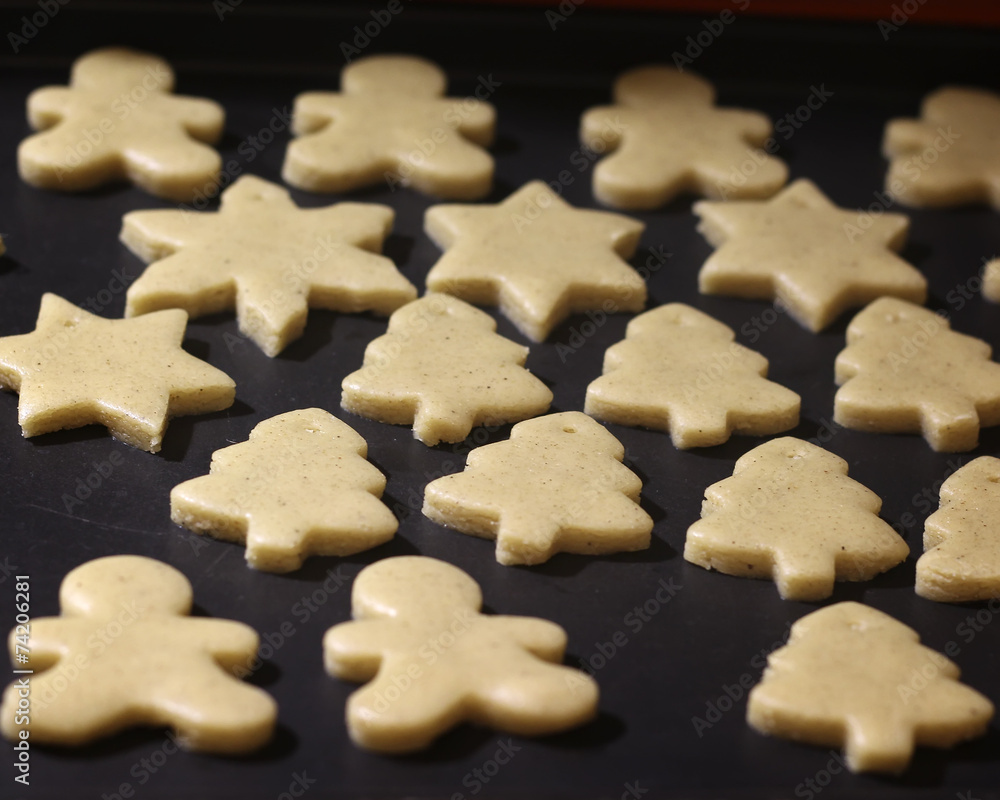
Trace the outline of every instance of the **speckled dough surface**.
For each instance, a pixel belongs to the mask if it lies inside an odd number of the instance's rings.
[[[747,708],[747,723],[762,733],[828,747],[844,747],[848,767],[855,772],[901,773],[911,761],[915,745],[947,748],[984,733],[995,711],[990,700],[959,681],[959,669],[951,660],[920,644],[917,632],[879,610],[854,602],[842,602],[805,615],[792,626],[788,644],[771,653],[761,682],[750,691]]]
[[[889,433],[921,433],[935,451],[953,452],[970,450],[977,446],[980,427],[1000,424],[1000,365],[990,360],[991,348],[985,341],[950,330],[948,320],[930,310],[893,298],[879,298],[855,316],[847,328],[847,346],[835,359],[835,379],[840,388],[834,398],[834,421],[846,427],[863,431]]]
[[[813,602],[832,595],[835,580],[866,581],[904,561],[910,548],[888,523],[878,517],[882,499],[847,475],[848,462],[820,447],[793,437],[782,437],[754,448],[736,462],[733,476],[706,488],[701,519],[689,527],[683,555],[687,561],[731,575],[773,579],[783,599]]]
[[[491,316],[450,295],[431,294],[396,311],[389,320],[388,332],[367,345],[363,367],[343,380],[342,407],[354,413],[391,424],[412,424],[415,437],[426,445],[465,440],[474,425],[496,425],[519,421],[547,412],[553,392],[523,367],[529,349],[496,334],[496,323]]]
[[[128,289],[126,315],[133,316],[165,308],[184,308],[192,317],[236,308],[240,331],[251,338],[268,356],[275,356],[304,331],[309,307],[345,312],[373,311],[386,315],[416,297],[416,289],[379,250],[393,225],[394,210],[381,204],[341,203],[319,208],[298,208],[285,188],[246,174],[222,193],[220,212],[195,213],[181,210],[145,210],[125,214],[120,238],[132,251],[151,264]]]
[[[15,718],[21,684],[16,680],[6,688],[0,708],[0,729],[7,740],[19,739],[21,730],[29,730],[31,745],[80,746],[136,726],[169,727],[185,749],[222,754],[248,753],[270,740],[277,716],[277,706],[267,692],[237,680],[232,671],[257,659],[258,637],[254,629],[235,621],[190,616],[193,589],[183,574],[167,564],[143,556],[119,555],[90,560],[67,574],[60,587],[61,616],[31,619],[27,650],[30,654],[30,723],[18,724]],[[14,629],[9,640],[11,658],[15,657],[18,631]]]
[[[734,342],[734,332],[724,324],[689,306],[674,302],[646,312],[628,322],[625,339],[605,351],[603,375],[588,385],[584,412],[602,421],[628,425],[639,425],[669,432],[676,448],[713,446],[727,441],[732,433],[767,435],[787,430],[798,425],[800,402],[798,394],[766,379],[768,359]]]
[[[170,492],[171,518],[179,525],[221,539],[246,543],[247,564],[262,571],[287,572],[300,568],[304,559],[311,555],[346,556],[391,540],[399,524],[395,516],[379,499],[385,487],[385,477],[366,460],[367,442],[349,426],[320,408],[291,411],[257,424],[248,441],[218,450],[213,455],[210,474],[181,483]]]
[[[482,594],[476,582],[459,568],[438,560],[419,556],[405,556],[380,560],[359,572],[352,589],[352,621],[329,628],[323,640],[325,666],[330,675],[367,684],[349,697],[346,714],[351,739],[363,748],[390,753],[403,753],[425,748],[439,735],[465,720],[523,736],[550,734],[586,723],[597,713],[598,686],[589,675],[561,664],[568,638],[561,627],[544,619],[481,614]]]
[[[97,423],[106,426],[115,438],[140,449],[159,452],[169,417],[213,412],[229,408],[235,400],[235,384],[226,374],[184,351],[181,346],[188,315],[180,309],[166,310],[131,320],[104,319],[75,306],[56,295],[47,293],[42,298],[36,329],[31,333],[0,338],[0,387],[19,393],[18,417],[25,437]]]
[[[42,87],[28,96],[27,109],[29,124],[40,132],[24,140],[18,148],[18,171],[25,182],[42,188],[60,191],[82,191],[115,181],[128,180],[151,194],[180,203],[215,190],[222,157],[210,146],[222,137],[225,113],[219,104],[206,99],[173,95],[174,75],[167,62],[156,56],[123,48],[107,48],[88,52],[74,62],[69,86]]]

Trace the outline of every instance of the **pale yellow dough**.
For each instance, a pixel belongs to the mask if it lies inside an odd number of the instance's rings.
[[[847,328],[847,346],[835,359],[835,381],[840,387],[834,398],[834,421],[846,427],[863,431],[889,433],[921,433],[934,450],[947,452],[968,451],[977,446],[980,428],[1000,424],[1000,365],[990,360],[992,348],[985,341],[950,330],[948,320],[930,310],[893,298],[879,298],[855,316]]]
[[[22,141],[18,149],[18,169],[23,181],[45,189],[74,192],[90,189],[110,182],[127,180],[150,193],[175,202],[189,202],[199,196],[215,196],[222,158],[211,146],[222,137],[225,115],[221,105],[206,99],[173,95],[174,75],[169,65],[160,57],[124,48],[107,48],[91,51],[74,62],[69,86],[49,86],[33,91],[27,102],[28,123],[40,132]]]
[[[1000,459],[991,456],[981,456],[960,468],[945,480],[940,490],[940,508],[926,519],[924,533],[924,553],[916,564],[916,593],[925,598],[942,602],[967,602],[989,600],[1000,595]]]
[[[774,580],[783,599],[812,602],[832,595],[835,580],[866,581],[904,561],[910,550],[889,524],[878,517],[882,499],[847,475],[848,462],[820,447],[793,437],[782,437],[756,447],[736,461],[733,476],[706,488],[701,519],[689,527],[683,555],[687,561],[731,575]]]
[[[588,386],[584,412],[602,421],[669,431],[674,446],[681,449],[725,443],[733,432],[758,436],[777,433],[795,427],[799,422],[800,397],[794,392],[765,378],[769,364],[763,356],[734,342],[734,331],[707,314],[677,302],[645,312],[628,323],[625,340],[606,350],[602,375]]]
[[[995,258],[985,263],[982,275],[982,294],[988,300],[995,303],[1000,303],[1000,259]]]
[[[542,181],[529,182],[497,205],[436,205],[426,210],[425,233],[446,252],[429,271],[426,281],[428,290],[450,294],[477,305],[497,305],[527,338],[537,342],[545,340],[555,326],[572,313],[594,308],[609,313],[643,310],[647,289],[641,276],[625,261],[634,254],[645,224],[615,213],[573,208]]]
[[[595,555],[647,549],[654,520],[639,506],[641,479],[622,463],[625,447],[601,425],[581,412],[563,412],[521,422],[513,427],[509,440],[475,448],[469,455],[465,471],[439,478],[426,485],[422,512],[433,521],[471,535],[497,540],[496,560],[505,565],[542,563],[558,552]]]
[[[138,256],[152,263],[127,291],[126,316],[134,316],[165,308],[184,308],[192,317],[236,308],[240,330],[272,358],[304,332],[309,307],[352,313],[366,311],[388,314],[416,297],[416,289],[396,268],[391,260],[378,253],[393,224],[394,210],[384,205],[344,202],[320,208],[299,209],[285,188],[246,174],[222,193],[220,212],[197,213],[178,210],[145,210],[125,214],[120,239]]]
[[[700,219],[698,229],[718,250],[704,263],[698,276],[701,293],[774,300],[798,322],[815,333],[825,328],[849,308],[861,306],[885,294],[923,304],[926,298],[927,282],[921,273],[895,253],[903,247],[910,224],[906,215],[885,212],[875,217],[867,229],[860,228],[859,212],[837,208],[812,182],[800,178],[768,201],[697,202],[693,209]]]
[[[235,400],[235,384],[226,374],[182,350],[181,344],[187,324],[187,313],[178,309],[165,310],[136,319],[104,319],[75,306],[56,295],[46,293],[42,298],[36,329],[31,333],[0,338],[0,388],[19,392],[19,421],[25,437],[92,424],[104,424],[115,438],[140,449],[158,453],[169,417],[213,412],[229,408]]]
[[[959,682],[959,669],[951,660],[920,644],[917,632],[880,611],[855,602],[841,602],[806,615],[792,626],[788,644],[772,653],[761,681],[748,695],[747,722],[762,733],[828,747],[844,747],[848,767],[855,772],[901,773],[909,765],[915,745],[947,748],[985,733],[995,708],[982,694]]]
[[[362,369],[348,375],[343,382],[342,407],[354,413],[391,424],[412,424],[415,437],[426,445],[465,440],[474,425],[496,425],[519,421],[547,412],[553,396],[547,386],[523,368],[529,349],[496,334],[496,323],[489,315],[456,298],[441,294],[430,294],[399,309],[391,316],[387,333],[367,345]]]
[[[549,734],[584,724],[596,715],[599,688],[589,675],[561,664],[568,638],[561,627],[544,619],[481,614],[482,593],[474,580],[455,566],[428,557],[406,556],[381,560],[359,572],[352,589],[352,613],[355,621],[338,624],[327,631],[323,641],[325,667],[332,676],[367,684],[350,696],[345,714],[351,739],[363,748],[388,753],[404,753],[426,748],[441,734],[465,720],[525,737]]]
[[[379,55],[356,59],[341,71],[341,93],[316,91],[299,94],[294,102],[292,130],[297,137],[289,144],[283,168],[283,180],[298,188],[318,192],[344,192],[383,182],[393,191],[398,186],[410,186],[426,194],[444,199],[474,200],[487,195],[492,187],[494,161],[485,148],[493,142],[497,115],[492,105],[476,98],[445,98],[446,76],[435,64],[415,56]]]
[[[171,517],[176,524],[220,539],[246,543],[246,560],[251,567],[271,573],[298,570],[307,556],[347,556],[389,541],[399,526],[396,517],[379,499],[385,487],[385,477],[366,460],[367,444],[350,426],[323,410],[314,408],[287,412],[257,424],[248,441],[214,452],[209,475],[183,482],[170,491]]]
[[[29,730],[30,745],[81,746],[136,726],[169,727],[183,748],[211,753],[232,754],[254,751],[270,740],[277,716],[277,705],[267,693],[234,677],[231,670],[255,661],[259,641],[256,632],[242,622],[190,616],[193,589],[183,574],[165,563],[141,556],[119,555],[91,560],[68,573],[60,586],[61,617],[32,618],[27,646],[17,651],[19,631],[15,628],[9,638],[10,653],[31,652],[25,668],[35,670],[29,678],[30,720],[19,724],[15,718],[20,688],[16,680],[6,688],[0,708],[0,730],[8,740],[20,739],[20,731]]]

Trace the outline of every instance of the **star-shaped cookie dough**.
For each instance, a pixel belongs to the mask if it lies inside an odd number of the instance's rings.
[[[624,261],[633,255],[645,225],[637,220],[615,213],[573,208],[542,181],[529,182],[498,205],[436,205],[426,210],[425,231],[436,244],[447,251],[427,274],[427,289],[450,294],[474,304],[497,305],[530,340],[543,341],[556,325],[572,313],[596,308],[614,312],[643,310],[647,291],[642,277]]]
[[[19,421],[25,437],[97,423],[106,426],[115,438],[140,449],[158,453],[169,417],[213,412],[231,407],[235,396],[235,382],[224,373],[181,349],[188,314],[181,310],[166,310],[133,320],[104,319],[79,308],[56,295],[43,294],[36,329],[31,333],[0,338],[0,387],[19,392]]]
[[[926,300],[927,282],[921,273],[894,253],[903,247],[910,223],[906,216],[887,212],[874,218],[868,230],[858,228],[858,212],[841,209],[832,204],[811,181],[797,180],[768,201],[697,202],[693,209],[700,219],[698,230],[718,249],[704,264],[699,275],[700,292],[758,299],[775,299],[798,323],[815,332],[822,330],[847,309],[863,305],[881,296],[890,295],[921,304]]]
[[[884,130],[883,153],[890,161],[885,182],[886,190],[900,202],[913,207],[937,207],[976,203],[990,203],[1000,211],[1000,95],[983,89],[960,87],[945,87],[926,96],[921,107],[921,119],[891,119]]]
[[[142,259],[155,262],[128,288],[126,316],[134,316],[169,307],[184,308],[192,317],[236,308],[240,330],[255,341],[266,354],[273,357],[303,333],[310,307],[346,312],[373,311],[387,315],[416,297],[416,289],[379,250],[392,225],[394,213],[388,206],[360,203],[341,203],[314,209],[299,209],[285,188],[250,175],[242,177],[223,193],[219,213],[195,213],[177,210],[151,210],[132,212],[124,216],[121,240]]]

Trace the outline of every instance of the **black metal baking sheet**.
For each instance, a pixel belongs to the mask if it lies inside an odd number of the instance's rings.
[[[141,553],[171,562],[193,581],[198,612],[247,622],[264,636],[266,658],[251,680],[273,694],[281,709],[274,743],[250,758],[221,758],[177,752],[161,730],[131,732],[77,751],[32,748],[30,787],[14,784],[10,745],[0,743],[0,798],[287,798],[557,798],[1000,797],[1000,734],[995,721],[986,736],[947,752],[920,748],[901,778],[847,774],[829,750],[762,737],[745,726],[745,691],[792,622],[819,605],[781,601],[772,583],[731,578],[688,565],[681,557],[686,527],[698,517],[704,487],[731,474],[735,459],[762,440],[736,437],[723,446],[679,453],[664,433],[609,426],[627,447],[627,463],[645,479],[641,502],[657,522],[649,551],[603,558],[558,555],[542,567],[508,568],[495,563],[492,543],[444,530],[419,515],[422,487],[431,478],[461,469],[470,447],[507,438],[509,427],[475,431],[466,443],[425,448],[404,428],[353,417],[339,408],[341,379],[360,365],[365,344],[385,330],[385,319],[314,311],[304,337],[274,360],[238,338],[232,314],[192,321],[184,346],[236,378],[237,402],[227,412],[173,420],[160,455],[135,451],[94,428],[21,439],[13,393],[0,396],[0,627],[13,625],[14,587],[8,571],[31,575],[32,615],[56,614],[58,583],[67,571],[86,560],[114,553]],[[116,240],[124,212],[171,205],[125,186],[70,196],[35,190],[16,177],[15,146],[27,133],[24,98],[37,85],[66,82],[70,59],[93,47],[119,42],[161,53],[176,63],[179,92],[216,98],[228,111],[223,155],[246,171],[278,182],[288,131],[260,150],[245,145],[284,113],[300,90],[337,88],[341,45],[372,8],[238,4],[220,21],[212,4],[86,4],[62,8],[19,52],[0,59],[0,229],[9,251],[0,260],[0,336],[32,331],[42,292],[52,291],[116,317],[124,311],[123,281],[133,280],[143,266]],[[442,558],[468,571],[481,584],[491,612],[543,616],[569,632],[568,664],[589,665],[601,686],[600,718],[579,730],[534,741],[462,726],[419,755],[392,758],[361,752],[345,736],[344,702],[354,687],[323,673],[320,642],[326,628],[349,617],[350,579],[379,558],[411,552]],[[794,178],[809,177],[844,208],[877,205],[886,165],[878,150],[886,118],[915,115],[921,95],[945,83],[965,81],[997,88],[997,76],[975,71],[998,45],[995,32],[904,26],[887,42],[874,25],[759,20],[741,15],[690,65],[718,83],[721,103],[764,110],[776,120],[795,113],[819,87],[833,95],[778,144]],[[952,641],[964,680],[1000,704],[1000,626],[989,606],[950,606],[916,598],[912,588],[923,523],[945,475],[977,455],[998,453],[1000,430],[987,430],[972,454],[936,454],[917,436],[875,436],[844,430],[832,423],[833,359],[843,345],[847,316],[822,334],[811,334],[766,303],[698,295],[696,273],[712,250],[696,231],[688,197],[657,211],[637,215],[648,225],[633,265],[649,269],[650,306],[680,300],[715,315],[771,360],[771,377],[802,394],[802,423],[792,434],[819,441],[849,461],[851,475],[884,497],[883,517],[904,532],[913,554],[905,564],[866,584],[838,584],[830,602],[859,599],[916,628],[926,644],[941,651]],[[576,134],[581,110],[608,101],[615,72],[638,63],[667,60],[703,27],[703,17],[590,12],[584,5],[552,29],[543,9],[408,5],[364,52],[416,52],[448,67],[453,95],[472,93],[481,75],[498,82],[497,178],[492,203],[531,179],[563,180],[563,195],[577,206],[596,207]],[[328,408],[368,440],[371,460],[389,477],[385,499],[401,517],[399,535],[386,546],[346,559],[312,559],[301,572],[279,577],[246,569],[242,548],[189,534],[169,522],[168,491],[178,482],[205,473],[213,450],[245,439],[255,424],[277,413],[309,406]],[[1000,251],[999,217],[987,207],[909,212],[914,224],[904,255],[928,275],[932,307],[949,311],[954,327],[1000,346],[1000,309],[975,292],[983,259]],[[598,323],[576,314],[532,351],[527,365],[555,391],[553,410],[581,409],[587,384],[600,373],[603,351],[622,337],[629,315],[613,315]],[[422,232],[422,215],[432,201],[413,192],[374,187],[349,199],[389,203],[398,214],[385,251],[418,286],[439,252]],[[304,207],[343,199],[292,191]],[[8,14],[10,30],[38,5],[20,4]],[[78,504],[66,500],[90,480],[90,494]],[[524,341],[500,315],[500,333]]]

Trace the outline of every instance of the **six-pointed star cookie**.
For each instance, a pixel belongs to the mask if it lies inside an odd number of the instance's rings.
[[[893,253],[904,245],[909,223],[907,216],[887,212],[874,218],[867,231],[858,227],[858,213],[835,207],[811,181],[797,180],[769,201],[697,202],[693,209],[700,219],[698,229],[718,250],[704,263],[698,279],[701,293],[776,300],[801,324],[816,333],[830,324],[845,310],[865,304],[881,296],[890,295],[921,304],[926,300],[926,279],[914,267]]]
[[[642,277],[623,260],[632,256],[645,225],[637,220],[616,213],[572,208],[542,181],[529,182],[498,205],[436,205],[425,214],[425,232],[446,252],[427,274],[427,290],[451,294],[474,304],[498,305],[524,335],[535,341],[544,341],[555,325],[574,312],[602,308],[606,311],[639,311],[644,307],[647,291]]]
[[[25,437],[97,423],[106,426],[115,438],[141,449],[156,453],[160,448],[168,417],[213,412],[233,405],[236,384],[224,373],[181,349],[188,314],[180,310],[166,310],[135,320],[109,320],[94,315],[51,293],[42,298],[36,329],[31,333],[0,338],[0,387],[19,392],[19,421]]]
[[[159,57],[123,48],[105,48],[84,55],[73,64],[70,86],[43,87],[29,95],[27,107],[30,125],[41,132],[24,140],[18,149],[18,169],[23,180],[37,187],[60,191],[83,191],[112,181],[128,180],[152,194],[179,202],[194,200],[199,191],[212,190],[221,166],[221,157],[210,145],[222,136],[225,114],[220,105],[208,99],[171,95],[175,76],[167,63]]]
[[[883,144],[883,154],[891,160],[885,182],[886,189],[900,202],[915,207],[936,207],[985,202],[1000,210],[1000,109],[1000,95],[981,89],[958,87],[945,87],[928,95],[922,103],[920,119],[894,119],[887,124]]]
[[[377,253],[392,225],[393,209],[378,204],[342,203],[315,209],[299,209],[286,189],[253,176],[244,176],[223,193],[220,212],[199,214],[176,210],[151,210],[132,212],[124,216],[121,240],[140,257],[154,262],[128,290],[127,317],[171,307],[183,308],[192,316],[230,309],[235,305],[241,331],[254,340],[268,356],[274,356],[304,331],[309,306],[344,312],[374,311],[386,315],[416,297],[416,290],[389,259]]]

